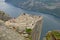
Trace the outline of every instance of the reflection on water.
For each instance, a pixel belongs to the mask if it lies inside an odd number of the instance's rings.
[[[44,17],[43,20],[43,27],[41,36],[41,40],[42,40],[42,39],[45,35],[47,31],[52,30],[54,30],[59,29],[60,31],[60,18],[57,18],[51,15],[47,14],[39,13],[28,11],[23,10],[14,6],[11,5],[4,2],[0,2],[0,10],[2,10],[9,14],[11,15],[9,16],[16,17],[21,13],[25,12],[31,14],[42,15]]]

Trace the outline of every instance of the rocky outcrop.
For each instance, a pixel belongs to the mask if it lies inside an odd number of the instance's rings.
[[[42,27],[42,16],[37,15],[33,15],[22,13],[24,14],[21,14],[18,18],[9,20],[10,21],[6,21],[5,24],[7,27],[8,28],[13,30],[17,32],[21,35],[27,40],[40,40],[40,36]]]
[[[11,29],[9,29],[5,26],[3,21],[1,19],[0,21],[0,40],[24,40],[26,39],[23,37],[21,37],[23,36],[13,30]]]
[[[5,22],[2,20],[0,20],[0,26],[3,26]]]
[[[8,21],[7,20],[11,19],[11,17],[9,15],[2,11],[0,11],[0,19],[4,21]]]
[[[53,31],[48,31],[46,35],[43,39],[44,40],[60,40],[60,30],[51,30]]]

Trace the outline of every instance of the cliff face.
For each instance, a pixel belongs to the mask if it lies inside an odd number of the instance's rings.
[[[2,11],[0,11],[0,20],[6,21],[10,19],[12,18],[9,16],[9,15]]]
[[[7,27],[8,28],[14,30],[24,37],[26,40],[40,40],[40,36],[42,27],[42,16],[34,15],[27,14],[23,13],[25,14],[21,14],[18,18],[9,20],[10,21],[6,21],[5,24]]]
[[[5,15],[2,11],[1,14],[1,15],[0,19],[1,17],[4,18],[3,21],[1,18],[0,23],[0,40],[40,40],[40,36],[42,27],[42,16],[35,15],[25,14],[25,13],[20,15],[18,18],[14,19],[14,18],[7,21],[5,20],[4,16],[5,18],[4,14]]]

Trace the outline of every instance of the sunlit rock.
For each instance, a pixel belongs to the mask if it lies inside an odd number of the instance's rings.
[[[40,36],[42,27],[42,16],[37,15],[33,15],[22,13],[24,14],[22,14],[18,17],[16,19],[12,19],[8,21],[5,22],[5,25],[10,29],[12,29],[19,33],[21,35],[25,35],[22,37],[25,37],[27,39],[36,40],[40,40]],[[25,32],[25,33],[24,34],[24,32]],[[27,38],[27,36],[28,36],[28,37]]]
[[[9,29],[5,26],[0,26],[0,40],[25,40],[25,38],[13,30]]]

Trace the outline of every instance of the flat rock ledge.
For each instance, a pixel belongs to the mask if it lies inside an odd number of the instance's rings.
[[[40,36],[42,28],[42,21],[43,17],[38,15],[33,15],[24,13],[19,16],[19,17],[11,19],[5,22],[1,21],[3,22],[0,22],[1,23],[5,26],[3,26],[1,24],[0,29],[0,40],[40,40]]]

